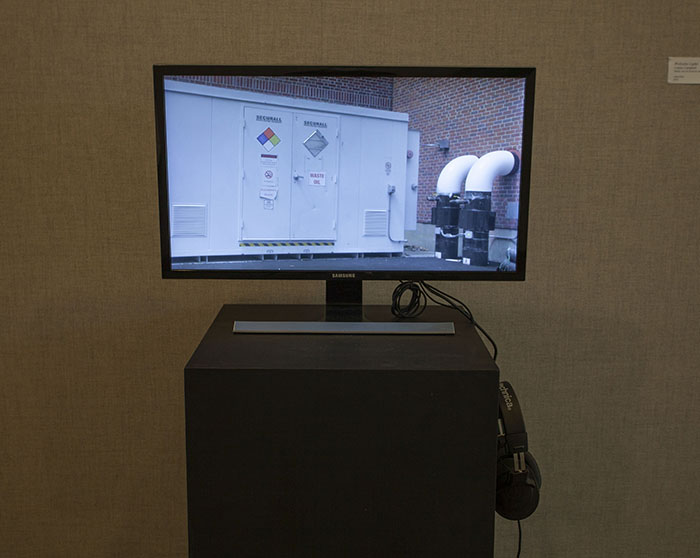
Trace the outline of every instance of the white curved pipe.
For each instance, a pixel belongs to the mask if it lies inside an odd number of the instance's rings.
[[[479,158],[468,173],[464,189],[468,192],[491,192],[493,187],[493,183],[497,176],[504,176],[512,172],[516,164],[516,156],[509,151],[502,150],[488,153]]]
[[[443,195],[460,194],[465,180],[472,167],[479,159],[473,155],[466,155],[457,157],[446,164],[438,177],[436,190],[438,195]]]

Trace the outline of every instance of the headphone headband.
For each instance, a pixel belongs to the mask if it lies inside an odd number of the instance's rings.
[[[524,420],[519,402],[511,385],[509,382],[504,381],[499,384],[499,414],[503,422],[505,433],[505,439],[511,453],[525,452],[528,450],[527,437]]]

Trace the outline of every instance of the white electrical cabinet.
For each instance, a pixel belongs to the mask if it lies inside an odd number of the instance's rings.
[[[264,94],[173,80],[165,80],[167,152],[172,257],[237,257],[285,254],[345,254],[402,253],[405,231],[416,228],[416,211],[419,133],[408,129],[408,115],[404,113]]]

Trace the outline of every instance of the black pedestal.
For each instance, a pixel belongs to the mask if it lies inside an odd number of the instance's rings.
[[[455,321],[456,335],[434,336],[232,334],[233,320],[322,320],[324,308],[307,306],[224,306],[185,369],[189,543],[191,557],[292,558],[489,557],[493,555],[498,370],[474,329],[457,312],[430,307],[423,318],[427,321]],[[367,307],[364,312],[368,319],[392,320],[389,308]]]

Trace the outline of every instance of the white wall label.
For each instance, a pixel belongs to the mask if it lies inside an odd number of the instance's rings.
[[[700,57],[668,57],[668,83],[677,84],[700,84]]]

